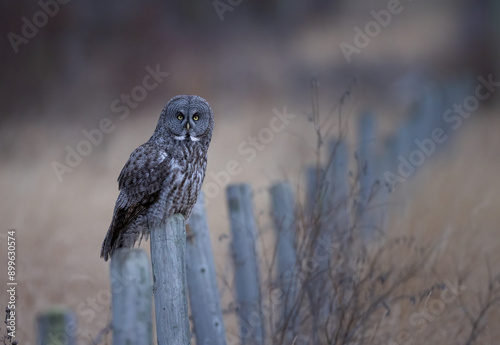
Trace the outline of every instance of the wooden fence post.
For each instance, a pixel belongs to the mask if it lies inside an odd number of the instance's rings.
[[[421,140],[432,137],[433,130],[437,127],[443,127],[443,114],[445,110],[445,107],[443,103],[443,91],[434,83],[429,83],[429,85],[425,91],[417,108],[419,118],[414,140],[418,139]]]
[[[328,227],[328,223],[329,213],[326,213],[328,200],[332,200],[327,196],[328,191],[323,189],[324,184],[327,179],[323,179],[324,175],[324,170],[323,166],[319,166],[319,172],[317,166],[307,166],[306,171],[306,207],[309,230],[306,236],[308,243],[306,250],[313,248],[310,252],[300,253],[301,255],[305,254],[305,258],[314,262],[314,269],[310,271],[307,279],[304,284],[307,291],[307,295],[309,302],[309,306],[312,317],[312,325],[311,344],[318,345],[318,331],[324,308],[322,291],[325,287],[326,268],[328,268],[329,258],[325,256],[320,260],[314,257],[314,253],[318,253],[322,248],[322,242],[326,237],[331,238]]]
[[[326,175],[327,186],[326,187],[326,204],[329,208],[325,211],[328,216],[328,224],[333,225],[334,236],[344,242],[350,234],[350,198],[348,156],[347,143],[342,139],[331,141],[329,149],[329,157],[330,161],[328,167]]]
[[[410,152],[411,143],[412,139],[412,132],[411,127],[406,120],[398,126],[395,133],[392,135],[395,135],[394,146],[392,151],[393,153],[393,166],[397,172],[398,165],[399,165],[402,159],[407,159]],[[410,172],[407,176],[402,177],[407,178],[414,172]]]
[[[64,306],[53,306],[38,314],[36,319],[38,331],[38,344],[43,345],[76,345],[76,337],[77,323],[75,314],[68,308]]]
[[[311,228],[318,232],[313,231],[308,235],[315,239],[311,243],[314,249],[310,258],[314,260],[315,269],[311,276],[313,281],[306,287],[310,304],[312,319],[312,344],[319,344],[318,328],[326,323],[330,312],[332,286],[328,278],[330,266],[330,260],[333,253],[333,245],[335,240],[347,245],[349,239],[351,227],[350,195],[348,157],[347,143],[341,139],[330,141],[328,149],[328,160],[325,167],[326,171],[320,171],[319,178],[325,180],[317,181],[316,167],[309,167],[306,172],[307,198],[308,204],[313,203],[316,211],[315,216],[319,216],[318,222],[319,230],[311,222]],[[310,205],[307,212],[314,208]],[[310,197],[315,196],[316,200]]]
[[[240,335],[242,339],[242,344],[261,345],[264,343],[264,335],[263,316],[261,308],[260,282],[259,275],[259,267],[256,252],[256,243],[257,231],[253,212],[251,187],[247,184],[229,185],[226,191],[230,218],[232,238],[232,253],[235,269],[235,277],[237,301],[239,307],[238,311],[240,320]]]
[[[155,305],[157,339],[159,345],[185,345],[190,344],[190,329],[187,300],[185,253],[186,242],[185,221],[183,216],[178,213],[168,218],[167,223],[151,230],[151,256],[154,284],[153,289]]]
[[[112,319],[111,323],[113,332],[113,345],[127,344],[152,345],[152,289],[151,268],[148,256],[144,250],[137,248],[135,249],[119,249],[112,255],[110,268],[111,276],[112,308]]]
[[[226,340],[225,329],[222,314],[215,267],[205,209],[203,192],[200,193],[188,223],[188,233],[186,249],[186,268],[187,280],[194,331],[197,345],[226,345]]]
[[[321,181],[318,181],[318,168],[314,164],[306,167],[305,175],[306,183],[306,203],[305,207],[306,213],[310,222],[314,222],[314,218],[317,214],[320,201],[317,194],[318,190],[318,185]],[[319,175],[322,175],[320,170]]]
[[[277,253],[277,271],[280,282],[280,286],[283,290],[285,304],[283,307],[280,324],[284,324],[286,319],[293,320],[292,310],[296,302],[297,288],[298,288],[294,269],[296,265],[295,234],[296,230],[295,217],[295,204],[294,197],[291,185],[286,182],[280,182],[272,186],[270,190],[272,202],[272,211],[277,243],[276,247]],[[294,330],[296,325],[292,322],[287,325],[287,328]]]
[[[376,228],[374,211],[372,202],[376,192],[375,179],[375,157],[376,137],[377,139],[375,118],[373,114],[369,112],[364,112],[361,116],[359,124],[358,140],[359,198],[357,212],[359,219],[361,229],[361,233],[366,243],[372,241],[376,236]]]

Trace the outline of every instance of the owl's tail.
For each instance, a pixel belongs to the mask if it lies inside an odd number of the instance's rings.
[[[121,238],[126,226],[123,221],[123,211],[116,207],[113,215],[113,219],[108,230],[104,240],[102,244],[101,250],[100,257],[107,261],[112,255],[117,248],[124,247],[123,242]]]
[[[107,261],[109,257],[113,254],[114,250],[114,244],[113,235],[114,231],[111,225],[102,244],[100,255],[100,257]]]
[[[143,207],[132,209],[134,210],[120,208],[116,206],[113,218],[104,240],[102,244],[100,256],[106,261],[111,257],[116,249],[123,248],[132,248],[141,235],[143,228],[135,225],[134,221],[137,213],[143,211]]]

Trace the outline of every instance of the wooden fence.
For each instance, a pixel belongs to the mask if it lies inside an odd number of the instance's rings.
[[[204,197],[201,193],[186,230],[184,217],[175,214],[165,225],[151,231],[151,265],[146,253],[139,249],[117,251],[111,261],[112,318],[113,344],[153,344],[153,295],[158,343],[162,345],[191,344],[191,326],[198,345],[219,344],[233,344],[260,345],[273,343],[300,344],[299,334],[305,323],[300,315],[305,309],[297,300],[306,298],[312,316],[311,329],[324,322],[332,308],[325,295],[330,288],[327,276],[334,242],[347,243],[358,235],[366,244],[381,238],[389,213],[389,191],[391,187],[386,178],[387,171],[397,174],[401,158],[411,160],[412,151],[418,149],[415,142],[431,136],[434,128],[443,127],[440,117],[446,103],[436,90],[431,90],[411,115],[408,121],[402,123],[391,137],[382,139],[378,135],[376,115],[367,111],[359,117],[357,148],[353,151],[343,138],[330,142],[327,162],[306,169],[306,206],[301,208],[295,194],[297,190],[289,182],[279,182],[270,187],[271,211],[275,231],[276,245],[272,261],[275,265],[273,286],[280,292],[279,302],[275,303],[265,287],[261,260],[258,255],[258,231],[254,216],[252,190],[249,184],[228,185],[226,193],[231,233],[231,250],[234,269],[234,281],[239,330],[230,334],[226,332],[217,283],[217,277],[204,205]],[[55,307],[38,315],[37,319],[40,344],[76,344],[76,318],[73,312],[63,307]],[[311,251],[306,258],[314,257],[313,269],[306,272],[308,277],[297,277],[297,268],[304,263],[299,261],[298,252],[304,253],[304,247]],[[321,342],[313,331],[305,343],[317,345]],[[451,92],[448,100],[459,100],[463,93]]]

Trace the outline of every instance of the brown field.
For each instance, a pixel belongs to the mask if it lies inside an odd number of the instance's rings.
[[[51,168],[48,157],[64,145],[38,148],[36,153],[28,162],[18,159],[3,167],[0,182],[4,198],[1,213],[5,229],[17,228],[19,289],[18,298],[20,338],[33,343],[35,313],[48,305],[64,303],[78,311],[81,337],[96,336],[109,320],[109,291],[108,264],[99,258],[100,245],[109,223],[117,191],[115,180],[130,151],[147,137],[156,120],[153,116],[148,122],[131,124],[128,128],[117,131],[106,149],[92,154],[60,183]],[[419,243],[441,244],[439,256],[435,258],[435,270],[427,272],[430,282],[447,280],[452,282],[465,272],[471,273],[463,283],[467,288],[463,297],[473,305],[487,287],[487,261],[495,274],[500,260],[500,241],[498,237],[500,194],[498,148],[500,123],[497,119],[481,117],[463,127],[454,139],[452,145],[405,186],[404,195],[396,193],[393,197],[396,205],[403,199],[405,207],[399,207],[389,231],[389,236],[413,235]],[[314,150],[285,132],[278,135],[269,148],[261,152],[252,164],[243,165],[241,174],[232,178],[231,182],[250,182],[254,188],[256,213],[263,231],[269,228],[267,187],[273,182],[283,178],[284,174],[294,181],[300,181],[300,166],[309,160]],[[241,138],[255,132],[250,123],[235,131],[233,125],[219,121],[210,153],[209,171],[216,172],[231,158],[243,162],[233,148],[240,142]],[[207,208],[216,260],[221,274],[229,269],[228,240],[219,241],[219,235],[229,233],[224,193],[221,189],[220,196],[210,200]],[[465,330],[455,325],[468,325],[464,315],[455,303],[445,311],[446,327],[439,328],[440,320],[428,332],[439,332],[441,337],[454,337]],[[497,309],[485,318],[485,325],[496,324],[500,316]],[[309,125],[303,117],[290,126],[298,130]],[[487,336],[494,339],[500,335],[495,327],[487,328]],[[227,304],[231,295],[225,290]],[[149,245],[143,243],[142,247],[149,250]],[[419,336],[424,340],[427,332]],[[3,275],[1,283],[6,283]]]

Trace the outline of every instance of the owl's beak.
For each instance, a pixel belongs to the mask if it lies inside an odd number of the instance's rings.
[[[186,125],[187,130],[189,130],[190,126],[189,121]]]

